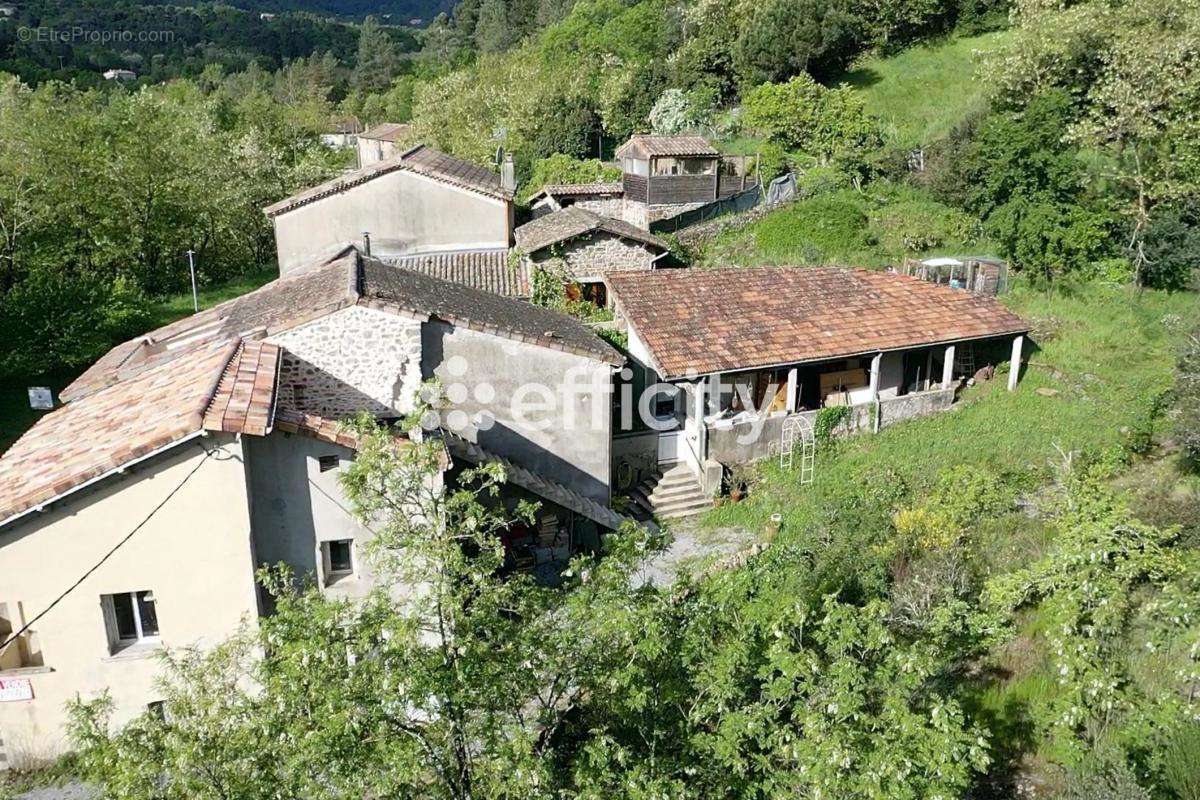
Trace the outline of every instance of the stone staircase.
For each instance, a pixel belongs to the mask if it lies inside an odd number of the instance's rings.
[[[686,465],[679,463],[668,468],[666,472],[646,479],[631,492],[632,501],[649,515],[661,520],[696,515],[712,507],[712,499],[705,494],[696,476]]]

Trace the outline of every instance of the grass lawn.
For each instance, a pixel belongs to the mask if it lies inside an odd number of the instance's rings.
[[[27,391],[29,386],[50,386],[56,394],[75,378],[74,374],[32,376],[23,380],[0,382],[0,452],[4,451],[46,412],[33,411],[29,406]],[[246,293],[277,277],[277,273],[272,270],[251,273],[199,292],[200,308],[207,308]],[[190,292],[165,298],[152,306],[150,329],[154,329],[193,313],[193,299]]]
[[[842,81],[863,91],[868,111],[883,119],[886,137],[894,144],[910,147],[916,147],[946,135],[954,126],[972,113],[985,107],[985,86],[977,79],[978,65],[977,52],[995,51],[1011,38],[1009,32],[995,32],[972,37],[949,38],[935,43],[918,45],[892,56],[867,58],[843,76]]]

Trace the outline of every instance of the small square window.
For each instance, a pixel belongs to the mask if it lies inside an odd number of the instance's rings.
[[[110,645],[110,651],[114,653],[122,649],[141,642],[158,640],[159,628],[154,594],[150,591],[125,592],[102,596],[102,604]]]
[[[331,455],[323,455],[318,458],[319,468],[319,472],[325,472],[337,469],[341,460],[337,454],[333,454]]]
[[[353,574],[353,563],[352,540],[336,540],[322,543],[323,558],[327,583],[333,582],[333,580]]]

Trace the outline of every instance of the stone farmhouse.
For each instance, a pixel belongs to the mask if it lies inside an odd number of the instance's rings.
[[[423,379],[438,377],[456,403],[442,418],[447,460],[438,482],[452,483],[462,466],[494,460],[506,465],[509,482],[500,503],[529,499],[541,502],[539,526],[513,537],[513,561],[539,570],[579,548],[597,546],[599,536],[623,520],[610,507],[611,379],[625,359],[580,322],[549,310],[382,263],[352,248],[331,260],[314,262],[248,294],[117,346],[62,392],[63,406],[45,416],[0,459],[0,642],[22,632],[0,655],[0,728],[7,765],[61,753],[66,700],[110,690],[119,720],[131,719],[157,700],[155,654],[165,646],[212,645],[266,610],[253,578],[257,566],[284,562],[337,596],[357,597],[372,585],[363,547],[371,535],[349,515],[337,475],[353,457],[355,440],[338,422],[364,410],[385,421],[410,412]],[[523,384],[560,385],[570,375],[574,390],[556,404],[514,417],[511,400]],[[587,424],[568,425],[566,414]]]
[[[620,183],[546,185],[530,198],[531,213],[535,219],[572,206],[606,216],[620,219],[648,231],[652,224],[717,202],[757,187],[756,179],[746,174],[747,160],[726,158],[703,137],[692,135],[663,136],[639,134],[632,137],[614,153],[622,166],[622,177]]]
[[[63,751],[66,700],[110,691],[121,722],[158,703],[156,653],[167,647],[210,646],[271,611],[254,578],[258,567],[283,562],[334,597],[358,598],[374,584],[364,549],[372,535],[351,516],[338,477],[355,456],[356,439],[341,422],[362,412],[389,422],[413,412],[423,384],[435,378],[445,391],[425,432],[445,447],[435,486],[454,486],[465,467],[492,462],[504,465],[508,483],[495,503],[540,502],[538,525],[510,530],[504,542],[511,566],[550,577],[573,552],[595,550],[603,536],[626,521],[616,496],[632,497],[639,517],[663,519],[707,508],[732,466],[781,454],[787,428],[833,406],[846,407],[845,431],[867,431],[952,407],[958,386],[983,368],[1010,361],[1009,389],[1015,389],[1028,325],[990,297],[900,274],[831,268],[657,269],[667,245],[644,227],[588,206],[587,192],[543,194],[561,205],[513,232],[513,192],[499,175],[420,145],[272,205],[281,277],[259,289],[114,347],[61,393],[62,406],[41,418],[0,461],[0,769]],[[634,137],[621,203],[632,194],[682,207],[723,193],[719,160],[692,137]],[[529,302],[532,272],[556,260],[612,308],[629,344],[619,351],[583,322]]]
[[[601,215],[577,206],[572,206],[557,212],[540,217],[518,228],[515,233],[517,246],[532,268],[562,269],[564,278],[579,284],[586,290],[603,295],[604,276],[611,271],[645,271],[654,269],[660,260],[669,253],[669,247],[661,238],[622,220]]]

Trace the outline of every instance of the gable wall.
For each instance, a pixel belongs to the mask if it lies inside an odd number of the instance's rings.
[[[575,238],[561,243],[556,247],[547,247],[533,255],[534,263],[544,263],[560,260],[564,263],[569,273],[576,281],[596,281],[606,272],[646,270],[652,269],[655,254],[644,244],[627,240],[606,232],[598,232],[592,235]]]
[[[510,241],[512,204],[403,170],[398,170],[276,216],[274,224],[280,275],[311,262],[312,258],[348,242],[362,243],[364,231],[371,233],[372,254],[385,256],[453,249],[507,248]]]
[[[285,350],[280,369],[280,396],[291,402],[296,409],[334,419],[350,417],[364,410],[381,417],[404,415],[410,411],[421,380],[421,319],[359,306],[352,306],[271,337],[269,341],[281,345]]]

